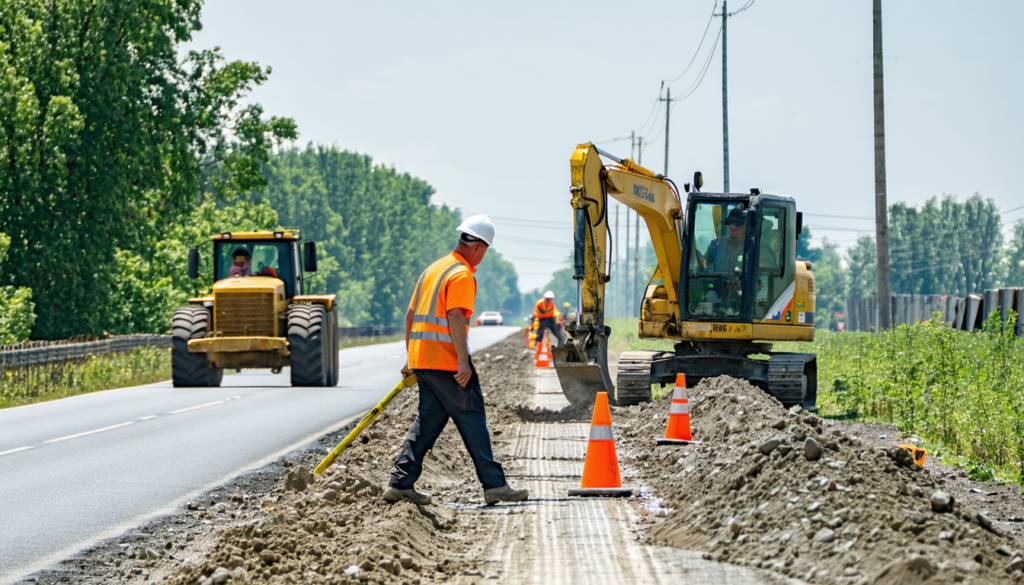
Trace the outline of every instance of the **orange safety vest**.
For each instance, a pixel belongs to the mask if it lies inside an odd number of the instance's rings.
[[[538,319],[551,318],[555,317],[555,309],[553,300],[548,307],[546,299],[541,299],[537,304],[533,312],[533,316]]]
[[[452,277],[463,271],[468,272],[473,279],[473,294],[475,298],[476,284],[471,269],[460,256],[453,253],[441,258],[426,269],[419,279],[412,302],[413,313],[413,322],[409,337],[408,364],[411,369],[426,369],[458,371],[458,356],[448,327],[447,286]]]

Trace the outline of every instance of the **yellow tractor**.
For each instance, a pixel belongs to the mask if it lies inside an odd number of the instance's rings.
[[[771,341],[810,341],[814,339],[815,293],[811,263],[796,259],[797,239],[803,220],[792,198],[760,193],[756,188],[747,193],[703,193],[701,173],[695,173],[693,187],[685,185],[686,201],[671,180],[640,166],[630,159],[620,159],[588,143],[579,145],[571,157],[571,203],[574,213],[574,278],[578,287],[576,320],[567,324],[568,342],[553,351],[554,363],[565,396],[574,404],[591,404],[597,392],[605,391],[616,404],[625,405],[651,400],[651,384],[673,384],[676,374],[683,373],[691,386],[704,378],[726,375],[747,380],[788,406],[815,407],[817,383],[815,355],[772,351]],[[619,357],[616,381],[613,385],[606,355],[610,330],[604,323],[605,285],[610,281],[608,216],[609,195],[634,210],[646,221],[658,262],[643,294],[638,330],[639,338],[672,341],[674,351],[627,351]]]
[[[315,241],[305,242],[301,247],[299,230],[227,232],[212,236],[214,252],[213,262],[214,282],[211,295],[189,299],[189,305],[174,310],[172,330],[172,377],[174,387],[220,387],[224,369],[269,368],[276,373],[289,366],[292,386],[337,386],[339,372],[338,317],[335,295],[303,295],[304,273],[316,272],[317,266]],[[194,247],[189,250],[189,276],[194,279],[199,275],[199,251]]]

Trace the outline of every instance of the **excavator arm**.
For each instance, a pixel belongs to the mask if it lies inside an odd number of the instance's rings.
[[[679,301],[677,297],[682,253],[680,233],[682,214],[679,198],[673,185],[662,177],[628,159],[619,159],[588,143],[577,146],[571,158],[571,201],[574,217],[574,277],[577,287],[577,316],[574,322],[567,324],[568,339],[564,346],[554,349],[554,363],[565,396],[572,404],[590,404],[602,388],[614,399],[615,393],[607,362],[607,346],[610,330],[604,323],[605,286],[612,278],[607,261],[610,251],[608,232],[608,210],[609,196],[632,208],[645,220],[658,260],[655,279],[661,279],[664,299],[659,299],[660,310],[649,315],[657,320],[653,326],[665,335],[679,335]],[[601,159],[602,154],[613,162],[607,166]]]

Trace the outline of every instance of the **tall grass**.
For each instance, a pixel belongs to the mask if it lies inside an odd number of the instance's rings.
[[[86,359],[12,368],[5,371],[0,379],[0,408],[16,406],[51,400],[103,390],[146,384],[169,379],[171,374],[170,348],[140,348],[129,351],[90,357]]]
[[[834,333],[818,332],[812,344],[776,344],[776,350],[816,353],[818,357],[818,403],[821,413],[895,424],[898,428],[945,447],[947,455],[969,466],[991,469],[1008,479],[1019,481],[1024,477],[1024,340],[1014,335],[1017,315],[1011,312],[1005,331],[998,310],[992,314],[982,330],[971,333],[955,330],[938,319],[897,328],[879,335],[851,332]]]

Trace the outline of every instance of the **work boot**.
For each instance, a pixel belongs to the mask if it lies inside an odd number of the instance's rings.
[[[399,489],[391,486],[387,486],[383,494],[383,500],[389,503],[395,503],[403,500],[408,501],[417,505],[422,506],[431,505],[432,499],[428,494],[416,491],[415,489]]]
[[[487,505],[492,505],[500,501],[514,502],[527,500],[529,494],[527,489],[523,489],[517,490],[512,488],[507,484],[497,488],[485,489],[484,494],[484,498]]]

